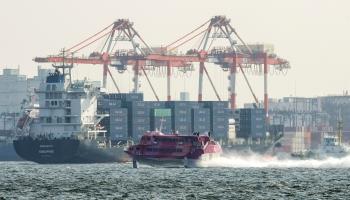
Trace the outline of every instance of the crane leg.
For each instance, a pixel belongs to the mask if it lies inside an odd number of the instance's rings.
[[[198,96],[198,101],[202,101],[202,97],[203,85],[203,76],[204,66],[204,62],[201,61],[200,63],[199,76],[199,81]]]
[[[134,87],[133,91],[134,93],[138,93],[139,91],[139,61],[137,60],[135,65],[134,68],[134,77],[133,81],[134,83]]]
[[[233,61],[233,62],[230,69],[230,106],[232,110],[236,109],[236,89],[235,91],[236,78],[237,68],[236,63],[236,59],[234,56]]]
[[[171,64],[169,61],[167,64],[167,101],[171,101]]]
[[[265,52],[264,57],[264,105],[266,121],[267,123],[269,119],[268,110],[268,68],[267,59],[267,55]]]
[[[106,88],[107,84],[106,86],[107,82],[107,76],[108,64],[104,63],[106,64],[103,64],[103,88]]]

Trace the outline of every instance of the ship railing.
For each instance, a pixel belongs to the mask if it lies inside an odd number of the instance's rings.
[[[96,140],[100,138],[101,138],[105,139],[106,137],[105,135],[107,131],[105,130],[89,130],[91,131],[87,131],[88,135],[88,139],[91,139]],[[103,136],[99,136],[99,133],[103,133]]]

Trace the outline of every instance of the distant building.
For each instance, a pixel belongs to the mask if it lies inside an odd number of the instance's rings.
[[[335,95],[321,96],[312,98],[298,97],[286,97],[279,99],[269,99],[269,123],[275,125],[282,125],[286,128],[304,127],[312,132],[312,147],[319,144],[323,133],[333,133],[337,131],[337,126],[339,121],[342,120],[343,138],[343,142],[350,142],[350,95],[346,92],[342,95]],[[254,106],[251,104],[245,104],[244,107],[249,108]],[[263,106],[259,103],[259,107]]]
[[[55,69],[43,69],[39,66],[37,70],[37,75],[31,78],[28,78],[24,75],[20,75],[19,69],[13,69],[5,68],[0,76],[0,130],[9,130],[13,128],[18,118],[22,108],[25,105],[32,104],[36,103],[38,98],[34,91],[39,86],[40,82],[44,81],[48,73],[52,73]]]

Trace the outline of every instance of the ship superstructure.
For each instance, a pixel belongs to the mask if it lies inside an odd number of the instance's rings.
[[[97,97],[99,94],[99,88],[92,83],[86,80],[80,81],[71,81],[71,70],[72,66],[63,66],[56,67],[55,73],[50,73],[45,82],[41,84],[37,92],[39,96],[39,107],[34,109],[38,111],[38,116],[30,119],[23,120],[22,131],[22,135],[13,142],[17,153],[24,159],[40,163],[80,163],[103,162],[128,161],[127,155],[123,153],[124,147],[120,145],[112,145],[111,141],[106,138],[106,130],[98,124],[102,119],[109,115],[97,114]]]
[[[103,117],[96,114],[98,89],[86,80],[72,82],[66,78],[64,73],[62,74],[57,70],[48,76],[45,84],[41,84],[39,90],[37,91],[39,95],[39,114],[38,118],[34,120],[31,126],[29,134],[34,137],[44,136],[60,138],[65,137],[75,137],[80,136],[85,137],[86,133],[96,128],[98,121],[97,117]]]

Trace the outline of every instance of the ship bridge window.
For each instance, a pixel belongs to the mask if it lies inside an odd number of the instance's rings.
[[[65,101],[65,106],[67,107],[71,107],[71,102],[69,101]]]
[[[62,121],[63,121],[61,117],[57,117],[57,123],[62,123]]]
[[[51,89],[51,85],[49,84],[47,84],[46,89],[46,91],[50,91]]]
[[[71,123],[71,118],[69,117],[65,117],[65,123]]]
[[[52,86],[52,91],[56,91],[56,85],[54,83]]]
[[[67,115],[71,115],[71,109],[65,109],[65,114]]]
[[[47,117],[46,119],[46,123],[52,123],[52,118],[51,117]]]
[[[51,106],[53,107],[57,107],[58,103],[57,101],[51,101]]]

